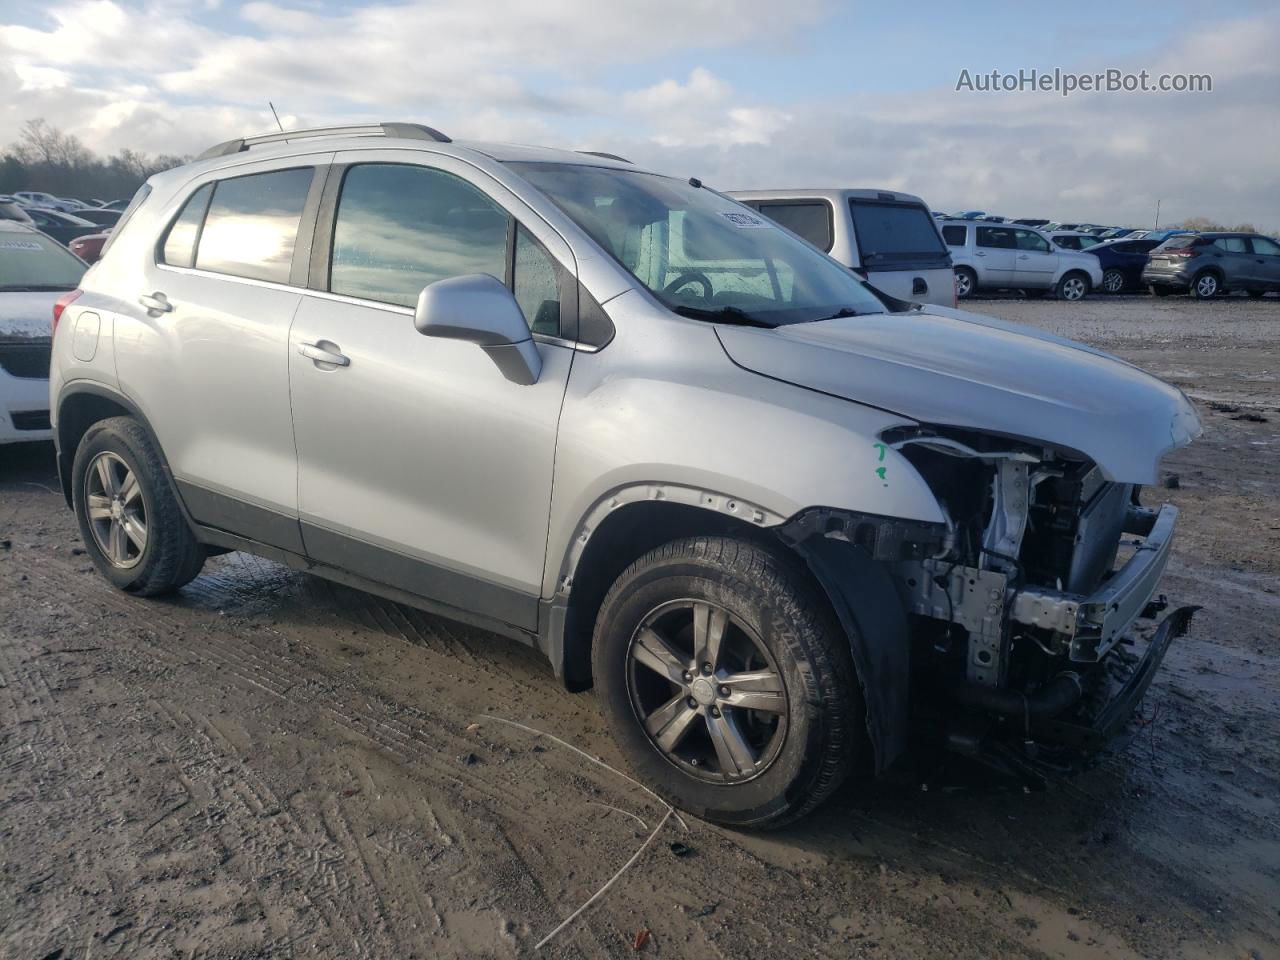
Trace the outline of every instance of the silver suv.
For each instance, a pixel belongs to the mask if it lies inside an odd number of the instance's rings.
[[[245,550],[534,644],[572,690],[594,685],[619,745],[644,780],[683,808],[724,823],[773,827],[809,811],[853,771],[865,778],[902,755],[914,720],[958,750],[1062,763],[1097,748],[1126,721],[1187,612],[1168,616],[1130,680],[1108,702],[1102,692],[1130,623],[1147,611],[1169,554],[1175,509],[1138,506],[1138,485],[1154,482],[1162,455],[1198,434],[1198,419],[1181,393],[1128,364],[1053,336],[942,307],[921,308],[879,294],[809,244],[696,180],[657,175],[610,157],[498,144],[456,143],[426,126],[388,124],[237,139],[147,181],[55,329],[50,387],[62,484],[96,568],[118,589],[149,596],[182,587],[214,551]],[[1145,538],[1145,548],[1117,563],[1121,539]]]
[[[942,221],[941,232],[951,252],[955,272],[957,296],[962,299],[979,290],[1004,289],[1020,289],[1030,296],[1043,296],[1051,291],[1061,300],[1078,301],[1101,284],[1103,272],[1097,257],[1085,252],[1063,249],[1038,230],[1009,224],[977,221]]]

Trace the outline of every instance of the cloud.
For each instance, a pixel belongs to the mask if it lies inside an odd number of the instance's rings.
[[[223,139],[275,127],[265,101],[273,99],[287,125],[418,118],[456,136],[610,150],[674,174],[694,175],[723,188],[777,186],[876,186],[915,192],[943,210],[981,208],[1011,214],[1147,223],[1159,198],[1166,219],[1200,215],[1280,226],[1280,126],[1275,123],[1280,96],[1280,14],[1198,24],[1162,47],[1104,64],[1082,57],[1059,65],[1080,72],[1110,67],[1213,74],[1214,90],[1207,94],[1149,94],[957,93],[949,87],[905,92],[773,94],[767,80],[834,6],[830,0],[739,0],[728,15],[722,0],[654,0],[602,6],[594,0],[423,0],[332,8],[309,3],[252,2],[238,7],[196,0],[128,6],[109,0],[55,1],[39,25],[0,25],[0,144],[13,139],[25,120],[40,115],[97,149],[192,153]],[[715,67],[729,51],[754,65],[749,89],[728,80]],[[946,53],[967,67],[982,70],[983,50]]]

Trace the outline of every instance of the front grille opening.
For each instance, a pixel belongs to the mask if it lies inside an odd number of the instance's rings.
[[[31,411],[15,412],[10,415],[15,430],[23,431],[51,430],[50,414],[48,410]]]

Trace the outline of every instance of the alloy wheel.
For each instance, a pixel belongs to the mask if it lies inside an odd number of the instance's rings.
[[[1213,297],[1218,292],[1218,282],[1216,277],[1212,274],[1205,274],[1196,280],[1196,291],[1198,296],[1205,298]]]
[[[633,709],[652,745],[669,761],[693,777],[718,783],[741,782],[763,774],[777,757],[787,732],[788,701],[781,674],[767,647],[752,629],[720,605],[704,600],[683,599],[662,604],[646,615],[633,635],[627,653],[627,683]]]
[[[1069,301],[1076,301],[1081,299],[1085,296],[1086,288],[1084,281],[1077,277],[1071,277],[1063,282],[1062,289],[1062,298]]]
[[[955,275],[956,293],[959,298],[967,297],[971,292],[971,283],[969,275],[964,272],[957,272]]]
[[[1123,289],[1124,281],[1123,275],[1118,270],[1111,270],[1106,272],[1103,278],[1103,288],[1109,293],[1119,293]]]
[[[120,456],[110,452],[101,452],[92,460],[85,474],[85,507],[93,537],[100,551],[113,566],[124,569],[133,567],[141,560],[147,541],[147,519],[144,499],[136,474]]]

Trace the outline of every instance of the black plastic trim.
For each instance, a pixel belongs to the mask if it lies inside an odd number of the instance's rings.
[[[180,479],[175,479],[176,486],[191,518],[198,525],[252,536],[257,541],[286,550],[301,553],[304,547],[298,519]]]
[[[515,629],[533,634],[538,626],[538,597],[452,570],[372,544],[303,520],[300,525],[306,553],[312,560],[437,603],[456,609],[476,612],[487,611],[485,616]]]

